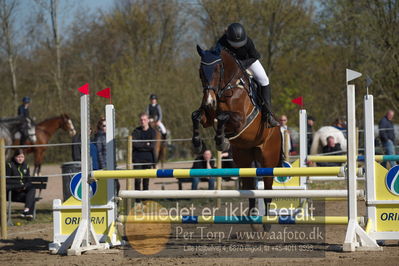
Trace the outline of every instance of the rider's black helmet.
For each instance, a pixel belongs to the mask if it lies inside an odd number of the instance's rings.
[[[26,97],[23,97],[22,102],[25,103],[30,103],[31,101],[31,100],[28,96],[24,96]]]
[[[239,48],[245,45],[247,41],[247,36],[244,27],[239,23],[232,23],[228,28],[226,34],[228,43],[235,48]]]
[[[153,99],[157,99],[157,96],[155,94],[151,94],[150,97],[151,101]]]

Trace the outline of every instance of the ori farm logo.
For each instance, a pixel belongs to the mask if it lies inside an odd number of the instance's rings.
[[[70,182],[70,189],[72,196],[76,199],[81,201],[82,199],[82,174],[80,173],[76,173],[72,178]],[[98,183],[94,182],[89,185],[89,198],[91,198],[96,194],[97,188],[97,184]]]
[[[399,165],[396,166],[390,169],[386,176],[385,180],[386,186],[391,193],[397,196],[399,196]]]
[[[290,176],[279,176],[277,177],[278,176],[274,177],[274,181],[278,182],[279,183],[286,183],[291,180],[292,177]],[[292,168],[292,165],[288,162],[284,161],[282,165],[282,167],[287,168]]]

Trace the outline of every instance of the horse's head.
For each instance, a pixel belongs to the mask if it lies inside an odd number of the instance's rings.
[[[26,118],[26,123],[25,121],[26,127],[26,134],[31,142],[34,143],[36,143],[37,140],[36,135],[36,128],[34,123],[31,118],[27,117]]]
[[[201,57],[201,62],[199,70],[199,73],[203,88],[203,92],[202,107],[206,109],[216,111],[217,103],[217,92],[220,88],[223,76],[223,68],[222,59],[220,53],[221,51],[219,47],[213,50],[204,50],[199,46],[197,44],[197,49],[198,53]]]
[[[61,115],[62,121],[62,128],[69,133],[70,136],[74,136],[76,133],[76,131],[72,122],[70,118],[67,114],[63,114]]]

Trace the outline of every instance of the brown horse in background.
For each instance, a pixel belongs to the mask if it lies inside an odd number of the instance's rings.
[[[37,140],[35,144],[48,144],[51,138],[57,130],[61,128],[68,132],[70,136],[74,136],[76,133],[74,126],[71,120],[67,114],[61,114],[60,116],[47,119],[43,121],[36,125],[36,136]],[[44,153],[48,147],[45,146],[35,147],[27,148],[26,151],[28,153],[34,153],[34,167],[33,176],[40,176],[41,166],[43,162],[44,158]],[[28,142],[24,144],[34,144]]]
[[[228,149],[231,143],[233,160],[239,168],[249,168],[257,164],[261,167],[277,167],[282,165],[283,158],[282,147],[282,137],[279,127],[268,127],[267,122],[263,121],[261,113],[255,105],[251,97],[250,78],[235,57],[226,50],[216,49],[212,51],[204,51],[197,45],[198,52],[201,57],[201,63],[199,71],[203,87],[203,95],[201,107],[192,114],[193,126],[193,148],[198,152],[202,150],[202,141],[199,135],[199,126],[200,122],[204,127],[216,126],[216,133],[215,140],[217,149],[222,151]],[[241,189],[248,190],[256,189],[256,178],[240,178]],[[263,177],[264,189],[271,190],[273,183],[273,176]],[[256,201],[252,197],[249,201],[249,215],[254,214]],[[268,204],[272,199],[264,199],[267,213]],[[264,230],[270,230],[270,225],[265,225]]]
[[[154,129],[156,133],[156,138],[155,136],[156,141],[154,149],[155,162],[158,163],[160,162],[161,164],[161,168],[163,168],[164,163],[166,155],[166,141],[163,137],[155,121],[150,121],[149,125]]]

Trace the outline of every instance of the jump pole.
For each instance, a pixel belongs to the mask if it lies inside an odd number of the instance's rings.
[[[355,94],[355,86],[347,83],[361,76],[362,74],[346,68],[347,98],[347,113],[348,139],[347,162],[348,167],[347,172],[348,182],[347,180],[348,198],[348,216],[349,220],[345,240],[343,246],[343,251],[356,251],[356,249],[363,250],[381,250],[376,241],[369,236],[359,224],[357,218],[357,197],[356,193],[357,189],[356,172],[357,155],[356,142],[356,117]]]
[[[194,190],[196,191],[188,190],[177,190],[137,191],[121,190],[118,195],[122,198],[148,199],[185,198],[323,198],[327,197],[346,198],[348,197],[348,190]],[[355,191],[355,201],[359,197],[363,197],[365,193],[361,190]]]
[[[67,253],[67,255],[79,255],[83,252],[91,250],[101,250],[108,249],[109,245],[106,243],[103,244],[98,242],[90,217],[90,205],[88,177],[90,169],[89,127],[90,116],[89,109],[89,94],[82,94],[80,98],[81,118],[81,169],[82,177],[81,181],[82,185],[82,216],[78,227],[62,245],[58,251],[58,253],[63,254]]]
[[[348,217],[342,216],[304,216],[300,217],[286,216],[168,216],[146,215],[138,215],[134,216],[119,216],[117,221],[124,223],[158,223],[185,224],[285,224],[301,224],[324,225],[328,224],[333,225],[346,225],[348,222]],[[364,223],[364,217],[358,217],[359,223]]]

